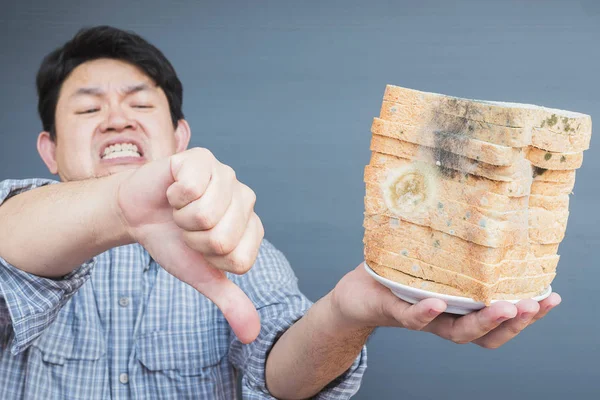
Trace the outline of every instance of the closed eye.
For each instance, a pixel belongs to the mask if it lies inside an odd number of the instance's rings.
[[[88,114],[93,113],[99,111],[99,108],[92,108],[94,109],[90,109],[83,111],[76,112],[76,114],[80,115],[83,114]]]
[[[145,109],[149,108],[153,108],[153,106],[149,105],[134,105],[131,107],[136,108]]]

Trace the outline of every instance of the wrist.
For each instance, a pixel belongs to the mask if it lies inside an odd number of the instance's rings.
[[[112,175],[106,178],[104,183],[107,187],[104,193],[110,193],[109,210],[108,220],[111,226],[110,228],[105,231],[111,232],[110,237],[113,246],[120,246],[135,243],[135,239],[132,230],[123,214],[122,207],[120,201],[120,193],[121,187],[124,183],[134,171],[127,171]]]
[[[376,327],[370,326],[354,320],[343,312],[344,306],[340,303],[340,299],[335,294],[335,288],[325,296],[321,301],[324,301],[326,307],[324,307],[327,311],[327,325],[333,335],[342,335],[356,337],[368,337]]]

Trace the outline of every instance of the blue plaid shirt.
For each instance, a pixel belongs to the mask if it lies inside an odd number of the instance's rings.
[[[236,381],[241,374],[241,396],[248,399],[272,398],[265,387],[265,369],[266,355],[276,339],[306,312],[312,303],[299,291],[296,277],[283,254],[265,239],[254,267],[244,276],[229,276],[252,300],[261,317],[261,332],[253,343],[245,345],[238,341],[221,313],[211,301],[161,268],[141,245],[135,244],[114,248],[93,258],[62,279],[48,279],[25,273],[0,257],[0,399],[192,399],[234,399],[239,395]],[[347,371],[324,389],[317,397],[323,399],[349,398],[358,390],[366,365],[366,347]],[[23,191],[58,182],[51,180],[31,179],[0,181],[0,202]]]

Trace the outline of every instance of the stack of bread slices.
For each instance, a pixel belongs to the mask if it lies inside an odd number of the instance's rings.
[[[591,135],[591,119],[589,115],[523,104],[470,100],[387,85],[379,118],[375,118],[372,125],[371,160],[364,173],[366,188],[364,228],[365,259],[368,266],[381,276],[406,285],[438,293],[468,297],[489,304],[493,300],[531,298],[545,291],[555,277],[559,259],[558,246],[564,237],[569,213],[569,196],[574,186],[575,170],[582,165],[582,154],[589,146]]]

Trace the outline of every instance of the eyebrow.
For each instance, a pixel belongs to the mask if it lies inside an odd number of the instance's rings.
[[[91,96],[101,97],[105,95],[104,90],[98,87],[84,87],[79,89],[69,97],[72,98],[85,95],[93,95]],[[151,89],[149,85],[145,83],[140,84],[132,85],[124,87],[121,91],[127,96],[141,91],[149,90]]]

